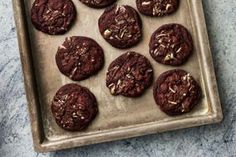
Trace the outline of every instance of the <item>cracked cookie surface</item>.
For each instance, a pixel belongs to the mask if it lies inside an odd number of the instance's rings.
[[[37,29],[43,32],[51,35],[62,34],[63,34],[68,31],[74,21],[76,17],[76,12],[75,7],[72,1],[70,0],[35,0],[31,9],[31,19],[32,23],[35,27]]]
[[[187,60],[190,56],[192,54],[193,48],[193,41],[191,36],[187,29],[183,26],[179,24],[166,24],[157,29],[153,34],[150,41],[149,45],[150,51],[149,49],[150,54],[154,60],[155,59],[158,62],[163,64],[175,66],[180,65],[187,61]]]
[[[156,102],[156,104],[160,106],[160,109],[164,112],[169,115],[178,115],[186,113],[191,111],[199,102],[201,98],[201,89],[200,87],[193,77],[187,72],[183,70],[175,69],[176,70],[172,70],[162,73],[157,80],[154,86],[153,90],[154,98]]]
[[[179,0],[136,0],[136,4],[139,11],[141,13],[148,16],[157,16],[159,17],[164,16],[170,14],[174,12],[178,9],[179,4]]]
[[[104,64],[104,56],[103,49],[99,46],[97,42],[90,38],[81,36],[75,36],[71,37],[67,37],[63,44],[59,47],[55,59],[56,57],[56,62],[58,67],[61,72],[62,73],[67,76],[71,79],[75,81],[78,81],[83,80],[97,73],[101,70]]]
[[[95,96],[86,88],[76,84],[67,84],[60,88],[57,92],[53,99],[51,107],[52,112],[56,122],[60,127],[66,130],[71,131],[79,131],[85,129],[92,121],[95,117],[98,111],[97,102]]]
[[[135,9],[127,5],[113,5],[105,10],[105,11],[101,16],[99,19],[99,28],[100,32],[104,39],[114,47],[122,49],[129,48],[135,45],[141,40],[142,36],[142,24],[139,15]]]
[[[122,55],[113,61],[110,65],[108,69],[106,80],[106,84],[110,91],[112,95],[122,95],[128,97],[136,97],[141,96],[148,87],[152,84],[153,76],[153,69],[148,59],[144,56],[137,53],[133,52],[130,51]]]

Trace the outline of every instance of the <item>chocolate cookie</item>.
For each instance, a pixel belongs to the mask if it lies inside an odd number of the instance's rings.
[[[56,56],[56,62],[59,69],[63,74],[67,76],[73,80],[78,81],[83,80],[95,74],[103,67],[104,63],[104,56],[102,48],[97,44],[97,42],[92,39],[87,37],[77,36],[72,36],[74,37],[70,37],[66,38],[65,42],[60,46],[59,47]]]
[[[179,4],[179,0],[136,0],[137,7],[140,13],[141,13],[148,16],[162,16],[173,13],[174,12],[178,9]]]
[[[167,24],[162,26],[154,32],[149,43],[150,51],[151,56],[158,62],[165,64],[174,66],[175,65],[180,65],[184,63],[189,57],[192,53],[193,49],[193,43],[192,38],[190,34],[186,28],[181,25],[177,24]]]
[[[117,5],[113,5],[105,10],[105,11],[99,19],[99,26],[100,32],[105,40],[111,44],[114,47],[118,48],[123,49],[131,47],[135,45],[141,40],[142,34],[142,25],[141,20],[136,10],[129,6],[125,5],[121,5],[121,6]]]
[[[32,7],[31,12],[31,20],[34,26],[39,30],[43,32],[51,35],[60,34],[64,34],[69,28],[72,24],[75,19],[76,15],[76,11],[73,2],[70,0],[35,0]]]
[[[102,8],[110,5],[115,2],[117,1],[115,0],[80,0],[81,2],[90,7],[95,8]]]
[[[97,102],[95,97],[87,88],[79,86],[80,85],[74,84],[67,84],[59,89],[53,99],[51,107],[52,112],[56,122],[60,127],[66,130],[71,131],[79,131],[85,129],[91,122],[95,117],[98,111]]]
[[[160,107],[162,111],[169,115],[178,115],[189,112],[197,105],[201,98],[201,90],[198,84],[190,74],[185,71],[174,69],[176,70],[171,70],[164,73],[160,75],[160,76],[157,80],[154,87],[154,98],[156,102]]]
[[[153,69],[148,59],[144,56],[134,52],[127,52],[116,59],[111,63],[108,69],[106,80],[106,84],[108,88],[109,88],[112,95],[121,95],[129,97],[135,97],[139,96],[152,84],[153,76]]]

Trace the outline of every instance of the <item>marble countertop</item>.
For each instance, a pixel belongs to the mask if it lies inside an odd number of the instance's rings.
[[[221,124],[217,124],[188,129],[181,130],[119,141],[100,144],[50,153],[40,154],[33,151],[32,141],[26,99],[23,84],[23,80],[16,35],[16,29],[14,21],[11,0],[0,0],[0,157],[59,157],[63,156],[78,157],[157,157],[172,157],[183,157],[187,156],[192,157],[213,157],[217,156],[222,157],[236,157],[236,66],[236,0],[203,0],[204,7],[207,24],[217,77],[224,116],[224,120]]]

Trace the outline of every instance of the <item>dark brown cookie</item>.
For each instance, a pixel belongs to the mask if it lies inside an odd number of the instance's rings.
[[[189,57],[192,53],[193,49],[193,43],[192,38],[190,34],[186,28],[181,25],[177,24],[167,24],[162,26],[154,32],[149,43],[150,51],[151,56],[158,62],[160,63],[174,66],[183,64]]]
[[[178,115],[189,112],[198,104],[201,98],[201,90],[199,85],[198,84],[190,74],[185,71],[174,69],[176,70],[171,70],[164,73],[160,75],[160,76],[157,80],[154,87],[154,98],[156,102],[160,107],[162,111],[169,115]]]
[[[129,6],[125,5],[121,5],[121,6],[117,5],[113,5],[105,10],[105,11],[99,19],[99,26],[100,32],[104,39],[114,47],[118,48],[123,49],[131,47],[135,45],[141,40],[142,34],[142,25],[141,20],[136,10]]]
[[[80,0],[81,2],[90,7],[95,8],[101,8],[106,7],[116,2],[118,0]]]
[[[31,20],[34,26],[39,30],[43,32],[51,35],[60,34],[64,34],[69,28],[72,24],[75,19],[76,15],[76,11],[73,2],[70,0],[35,0],[32,7],[31,12]]]
[[[59,89],[53,99],[51,107],[52,112],[56,122],[60,127],[66,130],[71,131],[79,131],[85,129],[91,122],[95,117],[98,111],[97,102],[95,97],[87,88],[80,86],[76,84],[67,84]]]
[[[60,46],[59,47],[56,56],[56,62],[59,69],[63,74],[67,76],[73,80],[78,81],[83,80],[95,74],[103,67],[104,63],[104,56],[102,48],[97,44],[97,42],[92,39],[87,37],[77,36],[72,36],[74,37],[70,37],[66,38],[65,42]]]
[[[141,13],[148,16],[162,16],[173,13],[174,12],[178,9],[179,4],[179,0],[136,0],[137,7],[140,13]]]
[[[137,97],[141,95],[152,83],[153,77],[153,69],[148,59],[144,56],[134,52],[127,52],[116,59],[111,63],[108,69],[106,80],[106,84],[108,88],[109,88],[112,95],[122,95],[128,97]]]

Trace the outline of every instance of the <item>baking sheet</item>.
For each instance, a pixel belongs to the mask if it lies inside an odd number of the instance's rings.
[[[194,52],[186,64],[177,68],[183,69],[191,73],[201,86],[203,94],[203,98],[199,105],[190,113],[180,116],[170,117],[163,113],[155,103],[153,98],[152,87],[148,89],[142,97],[138,98],[128,98],[120,96],[112,97],[105,83],[105,76],[107,68],[112,60],[128,50],[121,50],[111,47],[102,37],[99,32],[97,22],[104,9],[92,9],[84,5],[77,0],[73,0],[77,11],[77,18],[71,29],[65,35],[51,36],[38,31],[32,26],[29,13],[33,0],[13,0],[16,24],[17,24],[18,36],[20,50],[30,115],[35,150],[41,152],[52,151],[79,146],[115,140],[159,132],[202,125],[221,121],[222,117],[222,113],[220,104],[212,61],[211,52],[209,48],[209,43],[206,30],[201,0],[182,0],[178,11],[172,15],[161,18],[156,18],[140,15],[143,22],[143,40],[136,46],[129,49],[140,53],[146,56],[151,62],[154,69],[155,79],[163,72],[177,67],[162,65],[154,61],[149,54],[149,49],[148,45],[151,35],[159,26],[169,23],[178,23],[183,25],[191,32],[194,42]],[[60,73],[55,62],[55,56],[58,46],[62,44],[65,38],[71,36],[86,36],[94,39],[104,48],[105,62],[105,66],[98,74],[84,81],[75,82],[90,89],[97,98],[99,106],[99,114],[90,126],[84,131],[74,133],[65,131],[58,127],[53,118],[50,107],[51,101],[55,93],[61,86],[72,82],[71,80]],[[119,0],[117,4],[125,4],[130,5],[136,8],[135,0]]]

